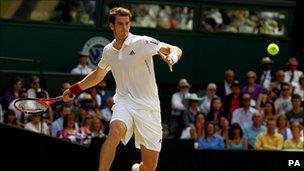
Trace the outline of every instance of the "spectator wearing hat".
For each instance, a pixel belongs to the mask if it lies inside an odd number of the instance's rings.
[[[226,96],[230,94],[231,94],[231,85],[235,77],[234,71],[230,69],[227,69],[225,72],[224,76],[224,80],[217,84],[217,95],[223,99]]]
[[[302,74],[299,79],[299,85],[295,87],[294,92],[294,94],[297,94],[301,96],[302,102],[304,101],[304,74]]]
[[[183,114],[183,118],[184,124],[185,127],[189,127],[193,126],[195,117],[199,112],[200,114],[199,102],[203,99],[196,96],[198,95],[194,93],[187,97],[186,96],[186,100],[188,100],[188,107]]]
[[[209,113],[210,112],[210,108],[211,100],[216,97],[218,96],[216,95],[217,89],[216,84],[212,83],[209,83],[206,90],[207,90],[207,94],[204,96],[203,96],[200,106],[200,110],[205,114]]]
[[[194,127],[195,117],[196,115],[200,113],[199,102],[203,99],[196,96],[198,95],[194,93],[187,97],[186,96],[186,100],[188,100],[188,107],[183,114],[183,131],[181,137],[183,139],[191,138],[190,131],[190,129]]]
[[[252,71],[248,71],[246,75],[246,83],[242,88],[242,93],[245,94],[249,94],[251,98],[253,101],[252,105],[255,106],[256,102],[257,99],[260,94],[263,93],[263,87],[260,85],[255,83],[255,82],[257,78],[256,73]]]
[[[296,58],[292,57],[291,59],[290,57],[287,64],[289,69],[288,71],[285,71],[285,82],[288,82],[289,83],[294,87],[298,86],[299,82],[299,80],[300,76],[304,73],[301,71],[297,70],[297,68],[299,64]]]
[[[190,96],[189,90],[191,86],[185,78],[183,78],[179,80],[178,87],[179,91],[173,94],[171,100],[171,107],[172,111],[171,111],[170,130],[170,134],[174,136],[176,138],[180,138],[180,135],[183,128],[183,114],[187,107],[185,103],[185,101],[186,97]]]
[[[228,114],[228,119],[231,120],[233,111],[241,107],[242,97],[241,91],[240,84],[238,80],[234,80],[232,83],[231,87],[232,93],[224,98],[223,100],[223,104],[224,112],[225,110]]]
[[[261,61],[261,69],[259,73],[256,75],[258,75],[257,79],[257,83],[259,83],[264,89],[269,90],[271,82],[272,82],[274,78],[274,74],[275,74],[273,70],[272,71],[272,67],[273,61],[268,57],[263,57]]]
[[[79,59],[79,63],[78,66],[73,69],[72,68],[71,74],[80,75],[85,75],[89,74],[92,70],[91,66],[90,68],[88,64],[89,53],[87,52],[79,51],[81,52],[78,52]]]

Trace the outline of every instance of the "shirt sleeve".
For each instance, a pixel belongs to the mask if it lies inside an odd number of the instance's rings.
[[[104,69],[108,71],[112,70],[111,69],[110,65],[109,64],[109,56],[107,51],[107,47],[106,46],[103,50],[103,52],[100,60],[98,64],[98,67],[102,69]]]
[[[162,46],[162,42],[159,41],[153,38],[147,36],[143,36],[143,49],[145,49],[145,51],[147,54],[147,55],[151,56],[156,55],[158,51],[159,51]]]

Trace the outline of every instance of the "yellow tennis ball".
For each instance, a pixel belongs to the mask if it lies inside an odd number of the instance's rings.
[[[278,45],[274,43],[270,43],[267,48],[267,52],[272,55],[276,55],[279,51],[279,49]]]

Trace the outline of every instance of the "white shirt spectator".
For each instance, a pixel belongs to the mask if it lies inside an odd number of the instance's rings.
[[[298,85],[298,86],[295,87],[294,94],[297,94],[301,96],[303,102],[304,100],[304,88],[303,87]]]
[[[79,64],[76,68],[72,69],[71,74],[80,75],[85,75],[89,74],[92,70],[92,68],[90,68],[90,67],[86,65],[84,66]]]
[[[41,131],[41,123],[38,124],[38,127],[36,127],[30,122],[25,125],[25,129],[38,133],[42,133],[46,135],[50,135],[48,126],[47,125],[44,121],[43,124],[43,128]]]
[[[28,96],[28,98],[36,98],[36,90],[32,88],[31,88],[27,90]],[[47,91],[43,90],[41,90],[39,87],[38,92],[41,91],[44,91],[46,93],[46,97],[49,98],[49,95]]]
[[[213,99],[209,100],[208,96],[204,96],[203,98],[202,96],[202,100],[201,103],[199,107],[201,112],[202,112],[206,115],[210,110],[211,100]],[[217,97],[218,96],[214,96],[213,98]]]
[[[263,87],[268,90],[270,87],[272,77],[271,74],[271,70],[267,70],[269,71],[263,71],[263,74],[261,76],[261,81],[262,87]]]
[[[275,108],[278,113],[281,114],[285,114],[290,111],[291,111],[293,107],[292,106],[291,100],[291,96],[289,97],[286,99],[285,99],[282,97],[277,98],[274,103]]]
[[[173,109],[172,111],[172,115],[180,115],[182,110],[183,111],[186,110],[186,107],[184,103],[185,99],[190,96],[190,93],[189,92],[185,94],[180,93],[182,92],[177,92],[173,94],[171,100],[171,108]]]
[[[233,113],[232,120],[232,124],[235,123],[239,123],[243,130],[248,127],[252,125],[252,117],[253,115],[256,111],[257,110],[251,107],[249,107],[247,111],[243,110],[245,109],[241,107],[241,108],[236,109]]]
[[[295,87],[299,86],[299,80],[300,76],[304,73],[302,71],[296,70],[294,72],[292,77],[292,71],[288,70],[289,71],[285,71],[285,82],[287,82],[293,84],[291,85]]]

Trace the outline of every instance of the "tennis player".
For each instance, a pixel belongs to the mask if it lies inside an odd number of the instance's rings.
[[[113,32],[115,39],[104,48],[102,57],[96,69],[79,82],[73,85],[67,90],[63,94],[64,101],[72,100],[70,94],[77,95],[82,91],[96,85],[104,78],[108,71],[112,71],[116,84],[116,93],[114,97],[115,104],[112,109],[113,113],[110,124],[110,128],[108,136],[101,149],[100,162],[99,171],[109,171],[115,155],[118,144],[121,140],[125,144],[129,141],[134,132],[135,135],[135,146],[141,150],[142,163],[135,163],[132,167],[132,171],[153,171],[156,169],[162,140],[162,132],[160,110],[160,103],[158,95],[158,91],[155,78],[152,56],[157,54],[161,55],[163,60],[170,66],[176,63],[183,53],[180,48],[158,41],[150,37],[134,35],[129,32],[131,23],[131,14],[129,10],[121,7],[117,7],[110,10],[109,19],[109,24],[110,28]]]

